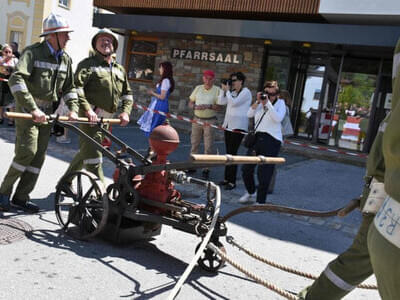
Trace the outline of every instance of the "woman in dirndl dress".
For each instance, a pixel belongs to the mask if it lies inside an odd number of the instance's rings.
[[[173,78],[172,63],[166,61],[159,64],[159,72],[161,77],[156,86],[155,91],[150,89],[146,92],[151,96],[151,102],[149,106],[149,110],[145,111],[138,121],[140,128],[144,133],[148,137],[149,137],[154,128],[164,123],[166,119],[166,117],[160,114],[154,112],[154,110],[166,113],[170,112],[169,111],[169,104],[168,99],[170,94],[173,92],[175,83]]]

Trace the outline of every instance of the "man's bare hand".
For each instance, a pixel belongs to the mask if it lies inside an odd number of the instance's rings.
[[[85,113],[88,118],[89,122],[95,123],[98,122],[98,117],[96,113],[92,110],[91,109],[85,112]]]
[[[129,115],[125,112],[121,113],[119,116],[120,121],[121,119],[121,124],[119,125],[123,126],[126,126],[129,122]]]
[[[45,123],[47,121],[46,116],[43,111],[39,110],[41,109],[36,109],[32,111],[31,112],[32,118],[34,122],[39,123]]]
[[[194,107],[194,101],[189,101],[188,105],[189,107],[189,108],[193,109]]]
[[[67,116],[68,116],[68,120],[70,121],[74,121],[78,120],[78,114],[76,112],[70,111]]]

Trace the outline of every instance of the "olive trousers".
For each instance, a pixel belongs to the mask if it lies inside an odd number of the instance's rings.
[[[93,143],[84,137],[80,137],[79,140],[80,148],[78,153],[74,157],[69,167],[64,175],[64,177],[74,172],[82,170],[84,168],[95,175],[104,183],[104,175],[102,167],[102,159],[103,159],[101,151],[97,150]],[[97,126],[81,125],[80,128],[81,130],[94,140],[100,144],[103,139],[103,135]]]
[[[50,136],[51,132],[51,125],[47,124],[37,124],[30,120],[16,119],[15,123],[16,127],[15,155],[8,171],[0,187],[0,193],[6,195],[10,196],[12,192],[15,182],[20,178],[19,182],[15,190],[14,197],[21,202],[29,200],[29,195],[35,187],[41,168],[44,162]]]
[[[367,245],[367,240],[368,230],[374,217],[373,215],[368,215],[363,217],[363,219],[352,245],[335,259],[329,263],[325,270],[321,274],[318,279],[315,280],[313,284],[304,290],[299,294],[300,299],[313,300],[336,300],[341,299],[349,293],[359,284],[369,277],[373,272]]]

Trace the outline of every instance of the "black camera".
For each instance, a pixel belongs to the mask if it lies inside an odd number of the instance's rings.
[[[233,80],[229,79],[223,78],[225,79],[221,79],[221,84],[226,85],[232,86],[230,85],[232,85],[232,81]]]
[[[262,101],[263,100],[266,100],[268,98],[268,94],[266,93],[262,93],[260,97]]]

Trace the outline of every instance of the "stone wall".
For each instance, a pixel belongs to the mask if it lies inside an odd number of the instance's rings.
[[[216,74],[215,84],[220,85],[221,78],[228,78],[231,73],[240,71],[244,73],[246,77],[245,87],[248,87],[254,96],[257,90],[261,74],[261,66],[264,49],[263,44],[259,43],[239,42],[230,42],[214,38],[201,40],[189,39],[167,38],[161,38],[158,43],[158,49],[159,55],[156,59],[154,83],[150,84],[141,82],[131,82],[134,94],[134,99],[139,103],[145,105],[149,104],[150,98],[146,93],[147,88],[154,88],[155,84],[159,79],[158,70],[159,63],[163,61],[172,61],[175,83],[175,89],[169,98],[170,110],[171,113],[192,117],[194,112],[188,108],[189,96],[196,85],[202,84],[202,71],[208,69],[214,70]],[[213,51],[218,52],[239,54],[243,56],[242,64],[234,64],[210,62],[205,61],[181,59],[171,59],[171,51],[173,48],[184,49],[189,49],[212,52]],[[174,125],[185,129],[190,129],[190,123],[174,122]],[[132,117],[135,121],[142,113],[142,111],[132,112]],[[219,121],[222,123],[225,110],[219,113]]]

